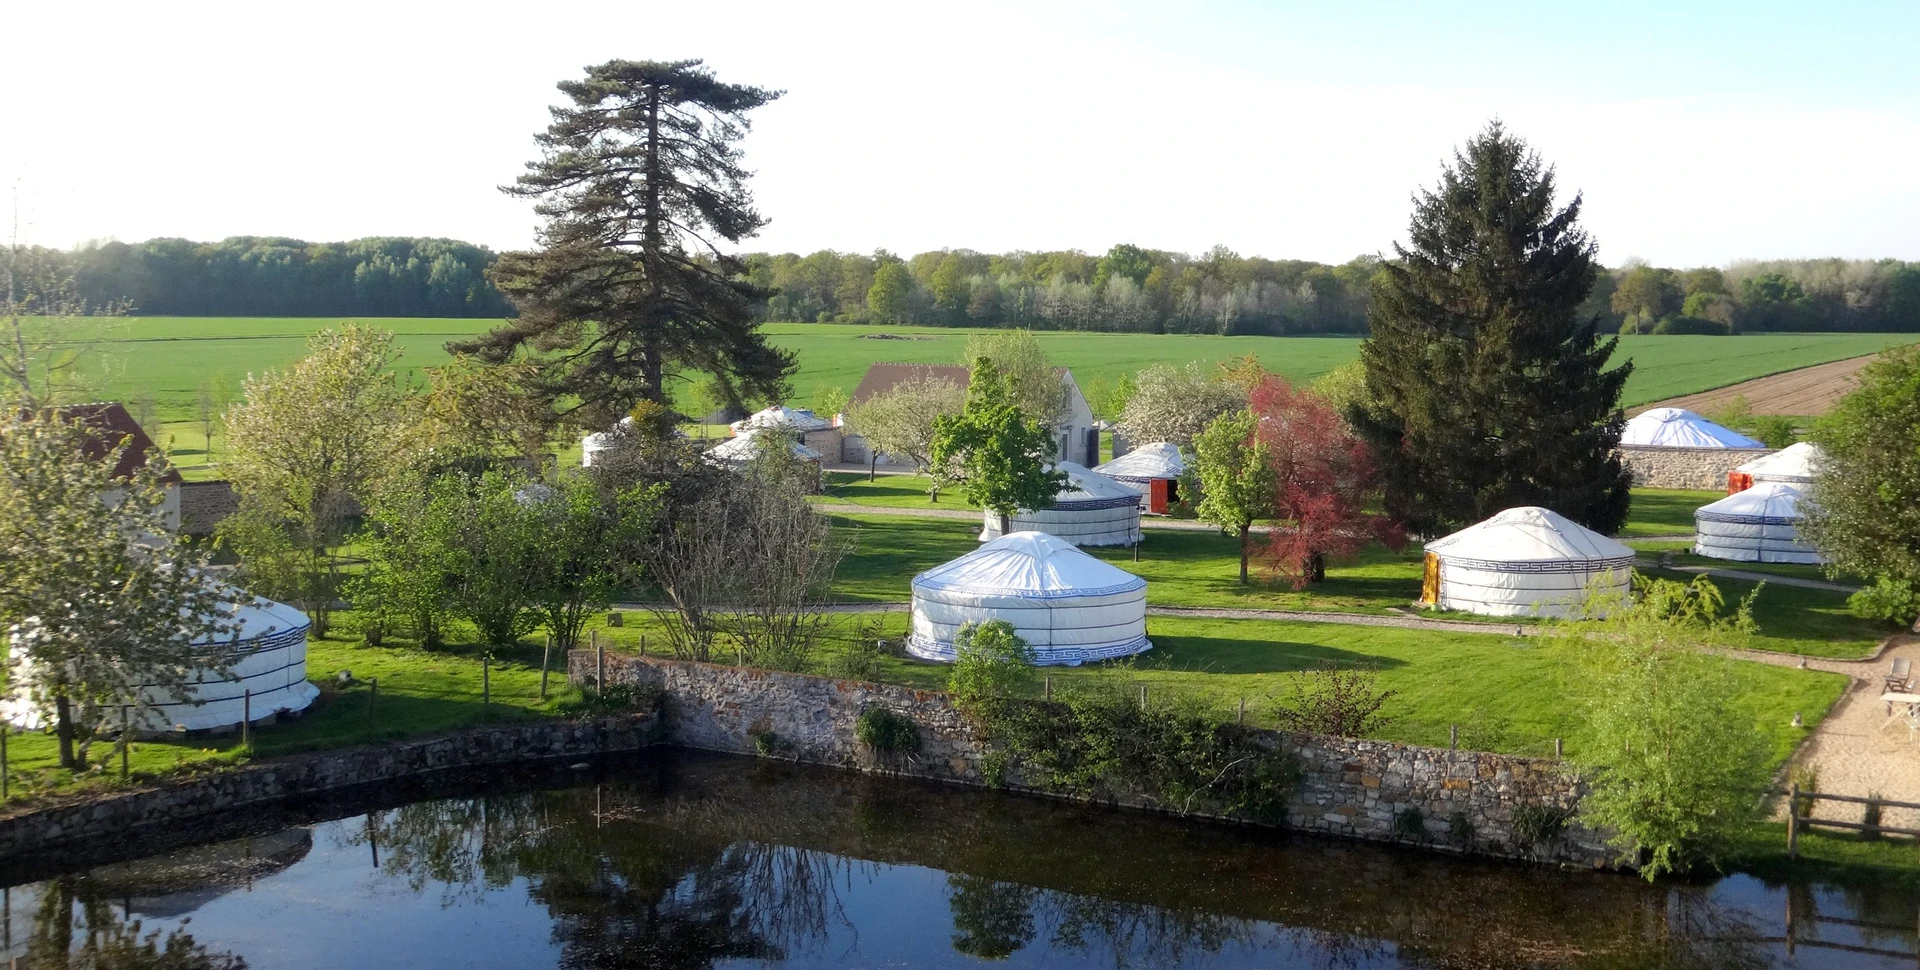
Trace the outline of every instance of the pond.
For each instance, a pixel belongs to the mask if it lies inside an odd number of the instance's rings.
[[[450,787],[350,796],[220,823],[224,828],[172,834],[177,841],[223,837],[132,860],[111,858],[121,846],[93,846],[0,869],[0,944],[19,967],[211,968],[702,967],[944,967],[1155,968],[1914,967],[1916,896],[1810,886],[1774,886],[1743,876],[1700,885],[1649,887],[1631,876],[1571,872],[1450,857],[739,758],[672,752],[606,765],[443,782]]]

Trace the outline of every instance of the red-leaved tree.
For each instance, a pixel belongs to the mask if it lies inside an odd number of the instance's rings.
[[[1250,393],[1250,407],[1256,418],[1256,436],[1265,444],[1276,481],[1274,510],[1275,528],[1269,531],[1264,556],[1276,575],[1290,579],[1296,591],[1324,578],[1327,559],[1353,555],[1376,540],[1396,549],[1404,545],[1404,531],[1385,516],[1370,509],[1380,493],[1376,467],[1365,444],[1354,435],[1331,403],[1274,375],[1266,375]]]

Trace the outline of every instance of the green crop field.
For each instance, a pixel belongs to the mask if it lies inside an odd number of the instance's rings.
[[[150,395],[156,420],[167,424],[179,450],[194,451],[200,437],[190,426],[201,383],[216,380],[232,394],[248,374],[283,365],[301,355],[306,334],[341,321],[322,318],[130,318],[111,322],[94,365],[97,394],[129,402]],[[1761,334],[1730,337],[1648,336],[1622,338],[1622,352],[1636,364],[1624,397],[1630,406],[1815,364],[1873,353],[1892,345],[1920,339],[1920,335],[1872,334]],[[1037,336],[1055,361],[1072,369],[1080,382],[1112,381],[1152,364],[1198,361],[1210,364],[1252,353],[1269,369],[1295,380],[1310,380],[1357,356],[1358,337],[1241,337],[1043,332]],[[792,400],[804,406],[832,386],[851,392],[873,362],[960,363],[971,330],[800,324],[772,324],[766,328],[776,344],[795,352],[800,362]],[[416,380],[420,368],[444,362],[446,342],[481,333],[498,322],[486,320],[381,318],[365,322],[395,331],[405,377]],[[881,333],[901,339],[875,339]]]

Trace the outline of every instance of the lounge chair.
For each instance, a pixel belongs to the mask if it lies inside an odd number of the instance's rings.
[[[1911,692],[1913,684],[1912,667],[1910,658],[1896,658],[1892,663],[1891,670],[1885,679],[1885,687],[1886,691]]]

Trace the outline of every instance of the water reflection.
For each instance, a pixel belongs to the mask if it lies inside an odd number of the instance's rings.
[[[663,755],[589,785],[437,799],[67,875],[7,891],[4,951],[27,967],[326,967],[555,966],[569,968],[960,966],[1134,967],[1711,968],[1912,966],[1912,895],[1769,887],[1745,878],[1710,886],[1649,888],[1628,877],[1570,873],[1357,846],[752,761]]]

